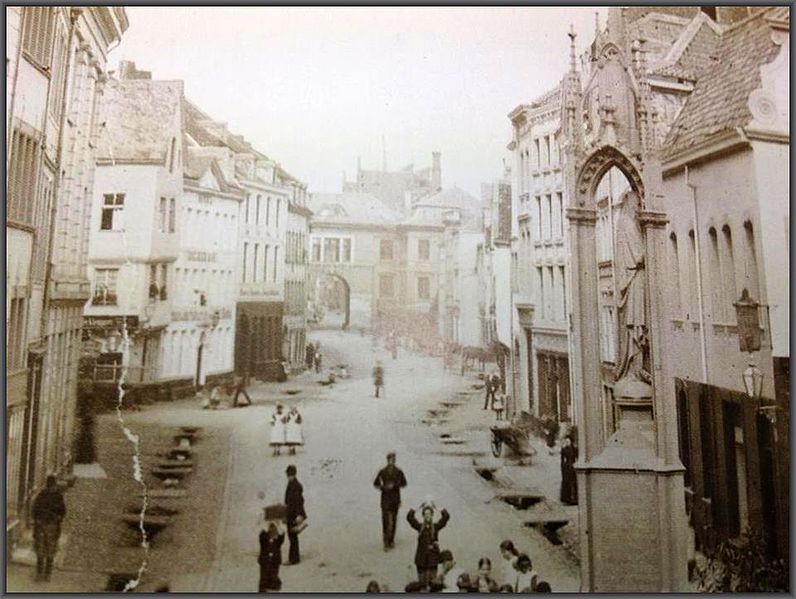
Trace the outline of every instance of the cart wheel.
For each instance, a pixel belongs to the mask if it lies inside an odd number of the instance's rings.
[[[497,458],[501,457],[503,447],[503,443],[502,439],[495,434],[493,434],[492,437],[491,447],[493,456]]]

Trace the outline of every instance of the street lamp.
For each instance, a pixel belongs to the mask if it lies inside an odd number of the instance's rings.
[[[760,369],[751,361],[748,366],[744,371],[742,375],[743,384],[747,395],[754,400],[759,400],[762,395],[762,388],[764,375]]]

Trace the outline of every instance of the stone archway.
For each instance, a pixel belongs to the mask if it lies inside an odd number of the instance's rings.
[[[617,168],[626,177],[632,188],[640,197],[642,209],[645,205],[644,197],[645,188],[640,165],[635,161],[613,146],[607,145],[594,150],[583,162],[577,170],[576,197],[576,207],[594,209],[596,205],[596,195],[597,187],[606,173],[613,167]]]
[[[349,282],[342,276],[336,273],[325,272],[320,274],[316,282],[315,291],[315,298],[316,304],[324,308],[325,312],[342,315],[342,322],[340,326],[341,330],[347,330],[350,324],[351,312],[351,290]]]

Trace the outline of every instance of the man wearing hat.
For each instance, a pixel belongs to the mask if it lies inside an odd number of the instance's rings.
[[[288,531],[289,547],[288,564],[292,565],[300,563],[300,556],[298,532],[295,528],[307,518],[304,508],[303,488],[301,484],[297,479],[297,470],[295,465],[289,465],[286,470],[288,481],[285,494],[286,520]]]
[[[373,486],[381,490],[381,503],[384,551],[394,548],[394,541],[397,519],[397,515],[400,505],[400,489],[407,485],[404,473],[395,465],[396,457],[394,452],[389,452],[387,456],[387,466],[379,470]]]
[[[46,486],[36,497],[33,503],[32,512],[34,527],[34,545],[37,561],[36,580],[42,580],[49,581],[61,531],[61,524],[66,514],[66,508],[63,496],[59,488],[57,478],[53,475],[47,475]]]

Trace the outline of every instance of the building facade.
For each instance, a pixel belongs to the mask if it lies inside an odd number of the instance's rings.
[[[518,346],[516,400],[518,408],[543,419],[552,418],[560,422],[571,421],[572,403],[569,385],[569,366],[567,284],[567,254],[564,191],[561,157],[561,87],[557,86],[528,104],[518,106],[509,115],[513,129],[513,139],[509,146],[514,155],[513,204],[514,253],[516,257],[515,284],[517,288],[515,342]]]
[[[698,548],[709,550],[719,541],[740,536],[747,529],[761,531],[775,554],[787,558],[789,551],[789,391],[789,309],[788,278],[781,259],[789,249],[789,104],[786,90],[789,78],[789,12],[783,7],[759,12],[723,30],[712,69],[701,74],[668,134],[663,169],[664,195],[671,221],[668,231],[668,268],[672,318],[670,322],[678,407],[680,455],[686,470],[686,492]],[[746,327],[737,319],[736,306],[745,294],[757,305],[756,344],[743,341]],[[759,397],[748,396],[742,375],[751,362],[763,376]],[[718,92],[721,84],[728,95]]]
[[[74,421],[77,398],[77,373],[81,347],[82,307],[89,295],[86,267],[89,216],[94,180],[94,149],[101,124],[98,113],[105,78],[106,55],[110,47],[118,42],[128,25],[124,9],[100,7],[14,7],[7,9],[7,161],[8,183],[7,214],[7,405],[8,433],[7,522],[10,529],[23,520],[31,498],[49,473],[68,473],[73,461]]]
[[[286,347],[282,355],[289,364],[291,370],[299,370],[305,365],[305,350],[307,343],[307,324],[308,282],[309,274],[308,267],[311,212],[307,207],[306,188],[295,182],[292,186],[292,193],[288,201],[287,226],[285,249],[285,309],[283,343]]]

